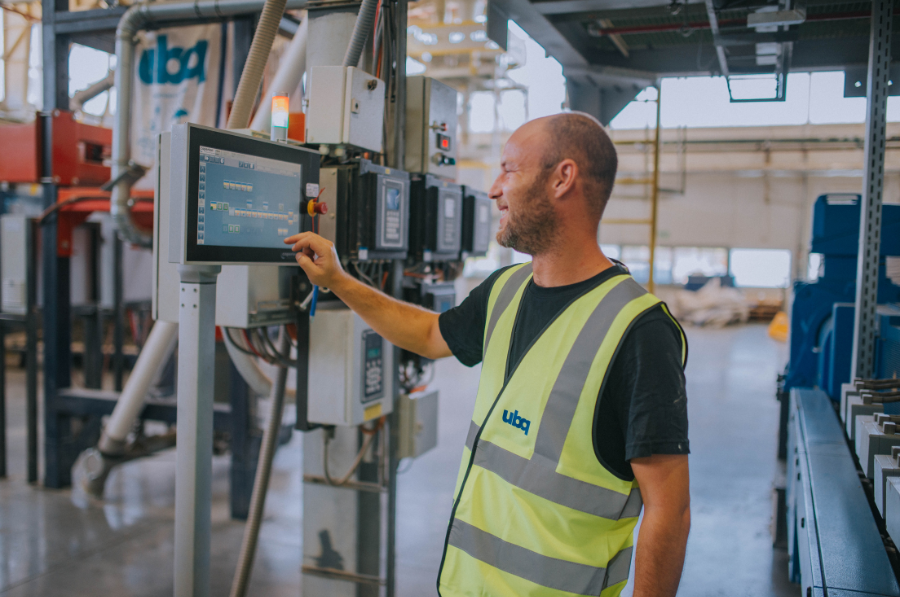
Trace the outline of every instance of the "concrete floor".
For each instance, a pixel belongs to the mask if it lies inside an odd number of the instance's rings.
[[[786,347],[767,338],[764,326],[746,326],[719,330],[689,329],[690,360],[687,372],[692,451],[691,462],[693,523],[680,596],[800,596],[799,586],[788,584],[785,554],[772,551],[770,533],[772,480],[776,472],[775,458],[778,405],[774,398],[775,377],[786,359]],[[161,596],[171,594],[174,479],[174,451],[124,465],[110,476],[105,502],[93,500],[74,490],[47,490],[25,484],[24,374],[13,369],[9,374],[8,407],[9,479],[0,482],[0,594],[4,597],[43,596]],[[439,447],[410,465],[399,479],[398,595],[406,597],[433,595],[453,487],[479,374],[447,359],[438,365],[434,386],[442,390]],[[301,443],[298,435],[278,452],[249,595],[300,595],[301,534]],[[243,524],[229,520],[227,506],[228,457],[218,457],[214,465],[212,595],[227,595],[238,554]]]

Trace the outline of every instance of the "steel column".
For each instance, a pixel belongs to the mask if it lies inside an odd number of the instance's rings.
[[[29,221],[30,229],[27,243],[26,268],[26,313],[25,317],[26,349],[25,363],[26,367],[27,450],[27,478],[29,483],[36,483],[38,479],[38,361],[37,356],[39,313],[37,297],[37,277],[38,273],[37,252],[38,220]]]
[[[867,102],[864,183],[862,196],[855,308],[855,314],[851,377],[871,377],[874,371],[876,316],[881,237],[881,224],[884,169],[887,100],[889,89],[892,15],[892,2],[888,0],[875,0],[872,4],[872,16],[867,85]]]
[[[56,402],[58,390],[71,386],[71,320],[69,259],[58,257],[56,244],[57,228],[57,214],[51,214],[44,220],[42,228],[43,322],[44,336],[44,369],[45,485],[54,488],[69,485],[70,469],[75,457],[67,458],[65,439],[71,432],[69,419],[56,416]],[[42,16],[43,78],[42,149],[41,161],[44,209],[54,206],[58,199],[58,190],[53,177],[53,138],[52,115],[54,110],[68,109],[68,65],[69,41],[67,36],[56,34],[55,27],[57,12],[67,12],[68,0],[54,0],[45,4]]]
[[[114,351],[112,360],[114,376],[114,390],[121,393],[123,387],[124,363],[123,351],[124,341],[124,290],[123,286],[124,280],[123,255],[124,243],[117,233],[114,235],[113,258],[113,335]]]
[[[393,411],[389,418],[389,428],[386,433],[388,495],[387,499],[386,560],[386,597],[393,597],[396,593],[396,538],[397,516],[397,471],[400,463],[397,457],[399,412],[396,406],[399,390],[399,368],[395,367],[393,372],[395,393]],[[393,154],[390,156],[395,167],[402,169],[405,162],[406,73],[407,37],[403,32],[407,31],[408,19],[408,0],[398,0],[396,6],[397,31],[401,32],[397,39],[396,90],[395,112],[393,120],[395,137]],[[392,270],[392,293],[395,298],[403,298],[403,263],[395,260]],[[401,350],[394,347],[394,363],[399,363]]]

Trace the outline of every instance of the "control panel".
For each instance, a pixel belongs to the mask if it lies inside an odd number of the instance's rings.
[[[486,255],[491,238],[492,220],[491,216],[492,208],[492,202],[487,194],[467,187],[463,187],[463,211],[461,259]]]
[[[406,169],[411,172],[436,175],[449,180],[454,180],[456,176],[457,137],[458,118],[457,111],[459,93],[455,89],[430,77],[416,76],[407,78],[406,155]]]
[[[442,180],[435,176],[427,175],[413,179],[410,214],[411,225],[410,232],[411,251],[419,261],[458,261],[461,248],[461,238],[463,214],[462,188],[458,185]]]
[[[357,315],[336,301],[320,304],[315,316],[310,321],[307,420],[311,423],[352,426],[389,414],[393,408],[394,381],[393,376],[393,347],[372,329]]]
[[[305,220],[303,215],[308,197],[315,197],[318,191],[320,154],[307,149],[192,124],[175,125],[160,148],[168,148],[168,156],[161,156],[159,179],[167,181],[168,222],[157,221],[168,233],[168,259],[170,263],[189,264],[253,264],[260,263],[297,265],[293,255],[285,249],[284,238],[300,232]]]
[[[409,243],[410,201],[410,177],[406,172],[377,165],[368,160],[362,159],[349,164],[323,168],[321,172],[322,201],[326,202],[330,209],[328,214],[320,218],[319,234],[335,243],[340,258],[362,261],[381,259],[406,259]]]
[[[383,396],[384,388],[383,384],[385,375],[383,354],[384,350],[384,341],[382,337],[372,330],[364,330],[362,340],[362,345],[364,349],[363,362],[363,392],[362,403],[368,403]]]

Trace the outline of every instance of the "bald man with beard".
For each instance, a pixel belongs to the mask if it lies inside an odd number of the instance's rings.
[[[636,283],[623,265],[606,258],[597,241],[598,227],[613,187],[618,163],[614,146],[598,121],[585,113],[567,113],[527,122],[512,135],[502,151],[501,172],[488,193],[501,213],[497,242],[531,256],[533,261],[495,271],[458,306],[440,315],[394,299],[344,273],[332,243],[310,232],[287,238],[312,283],[329,289],[392,344],[433,360],[453,355],[468,367],[482,362],[481,381],[459,472],[437,584],[441,597],[619,595],[627,583],[634,555],[634,597],[674,597],[679,584],[690,525],[687,404],[684,373],[688,347],[682,330],[663,303]],[[632,535],[641,512],[643,517],[636,546]]]

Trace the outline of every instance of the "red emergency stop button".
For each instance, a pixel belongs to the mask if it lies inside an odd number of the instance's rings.
[[[308,201],[307,212],[310,217],[314,217],[317,215],[322,215],[326,214],[328,210],[327,203],[323,202],[319,202],[315,200]]]

